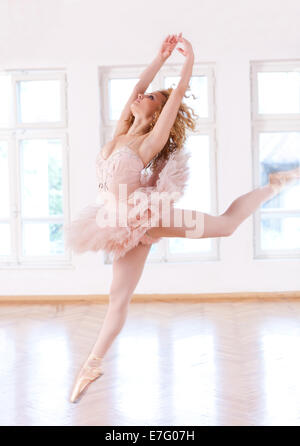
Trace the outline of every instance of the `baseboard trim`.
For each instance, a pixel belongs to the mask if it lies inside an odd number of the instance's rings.
[[[257,292],[239,292],[219,293],[179,294],[134,294],[131,299],[131,302],[189,302],[210,302],[233,301],[259,301],[263,300],[270,301],[276,301],[300,299],[300,293],[299,289],[294,291]],[[84,303],[88,302],[97,303],[108,303],[109,296],[106,294],[101,295],[98,294],[94,295],[23,295],[0,296],[0,303],[58,303]]]

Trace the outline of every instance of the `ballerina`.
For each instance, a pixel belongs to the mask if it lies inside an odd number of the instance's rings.
[[[87,206],[66,230],[66,244],[77,253],[102,250],[113,255],[113,277],[109,294],[109,305],[101,328],[94,346],[80,370],[73,387],[70,402],[78,402],[91,383],[103,375],[102,365],[104,356],[114,340],[120,332],[125,322],[131,297],[139,281],[152,244],[158,242],[163,237],[175,237],[198,238],[230,236],[244,220],[252,214],[260,205],[280,192],[282,188],[294,180],[300,178],[300,168],[282,172],[270,173],[269,183],[240,196],[232,202],[225,212],[218,216],[192,210],[175,208],[174,204],[184,193],[189,173],[188,164],[189,154],[184,151],[185,132],[187,128],[194,130],[196,122],[186,104],[182,102],[192,74],[194,55],[191,43],[180,35],[168,35],[161,45],[158,55],[142,74],[125,106],[117,125],[112,141],[108,142],[96,156],[96,169],[99,181],[99,194],[97,203]],[[148,94],[144,93],[159,69],[172,53],[178,42],[182,43],[183,48],[176,48],[186,58],[177,87],[152,92]],[[157,194],[163,210],[152,204],[152,197]],[[109,221],[106,216],[119,217],[118,223]],[[120,222],[124,215],[126,212],[126,225]],[[125,186],[125,191],[119,186]]]

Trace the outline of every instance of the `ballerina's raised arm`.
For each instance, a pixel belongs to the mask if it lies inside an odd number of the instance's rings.
[[[175,48],[181,36],[181,32],[179,35],[168,35],[164,40],[159,49],[158,53],[153,60],[141,74],[138,82],[134,87],[132,92],[128,100],[123,109],[114,131],[113,138],[126,134],[130,127],[130,123],[128,120],[131,114],[131,107],[132,103],[136,100],[139,94],[143,94],[147,89],[150,84],[162,66],[165,62],[170,56]]]
[[[192,73],[194,61],[194,52],[191,43],[186,39],[182,37],[181,32],[178,41],[183,43],[184,48],[176,48],[185,58],[185,62],[182,68],[180,78],[177,87],[173,89],[156,122],[153,128],[147,137],[141,142],[140,153],[144,159],[152,159],[163,149],[170,136],[170,132],[173,126],[177,116],[182,100],[189,85],[189,83]]]

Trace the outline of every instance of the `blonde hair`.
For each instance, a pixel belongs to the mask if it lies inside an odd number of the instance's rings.
[[[181,101],[175,121],[170,131],[168,140],[163,148],[149,163],[146,167],[148,167],[154,172],[162,159],[167,160],[170,156],[172,152],[182,149],[184,143],[187,137],[187,128],[193,131],[195,130],[198,116],[190,106],[188,106],[183,102]],[[150,132],[155,125],[160,114],[173,90],[171,87],[167,89],[157,90],[159,92],[165,97],[165,100],[159,111],[155,111],[153,120],[150,125]],[[131,127],[135,118],[131,111],[130,116],[127,120]],[[187,99],[186,92],[183,96]],[[195,97],[192,93],[193,99],[195,99]],[[188,90],[190,90],[190,86],[188,86]]]

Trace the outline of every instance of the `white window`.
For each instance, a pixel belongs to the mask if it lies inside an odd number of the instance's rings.
[[[67,188],[68,182],[67,149],[68,145],[66,103],[66,77],[64,72],[48,71],[0,71],[0,164],[0,267],[35,267],[56,266],[69,263],[69,255],[66,254],[64,246],[63,227],[69,220]]]
[[[216,168],[216,121],[215,98],[215,68],[213,64],[206,65],[194,64],[192,76],[190,80],[190,90],[185,91],[187,97],[182,100],[193,108],[198,117],[197,122],[197,130],[188,134],[184,149],[192,154],[189,161],[190,175],[185,194],[174,206],[186,209],[192,209],[217,215]],[[123,68],[112,68],[100,67],[100,83],[102,119],[101,128],[101,142],[102,146],[108,141],[112,139],[114,130],[123,108],[134,87],[138,83],[141,67]],[[202,239],[168,238],[163,238],[160,242],[152,245],[149,257],[151,261],[160,261],[171,262],[175,261],[210,260],[219,258],[219,242],[218,238]],[[180,76],[182,65],[163,66],[153,81],[149,86],[146,92],[177,86]],[[105,255],[105,263],[111,262],[113,256]]]
[[[300,165],[300,61],[282,61],[278,62],[253,62],[251,66],[252,120],[252,135],[254,187],[258,187],[268,183],[269,172],[293,169]],[[288,258],[299,257],[300,253],[300,182],[296,180],[278,194],[263,204],[254,214],[254,258]]]

